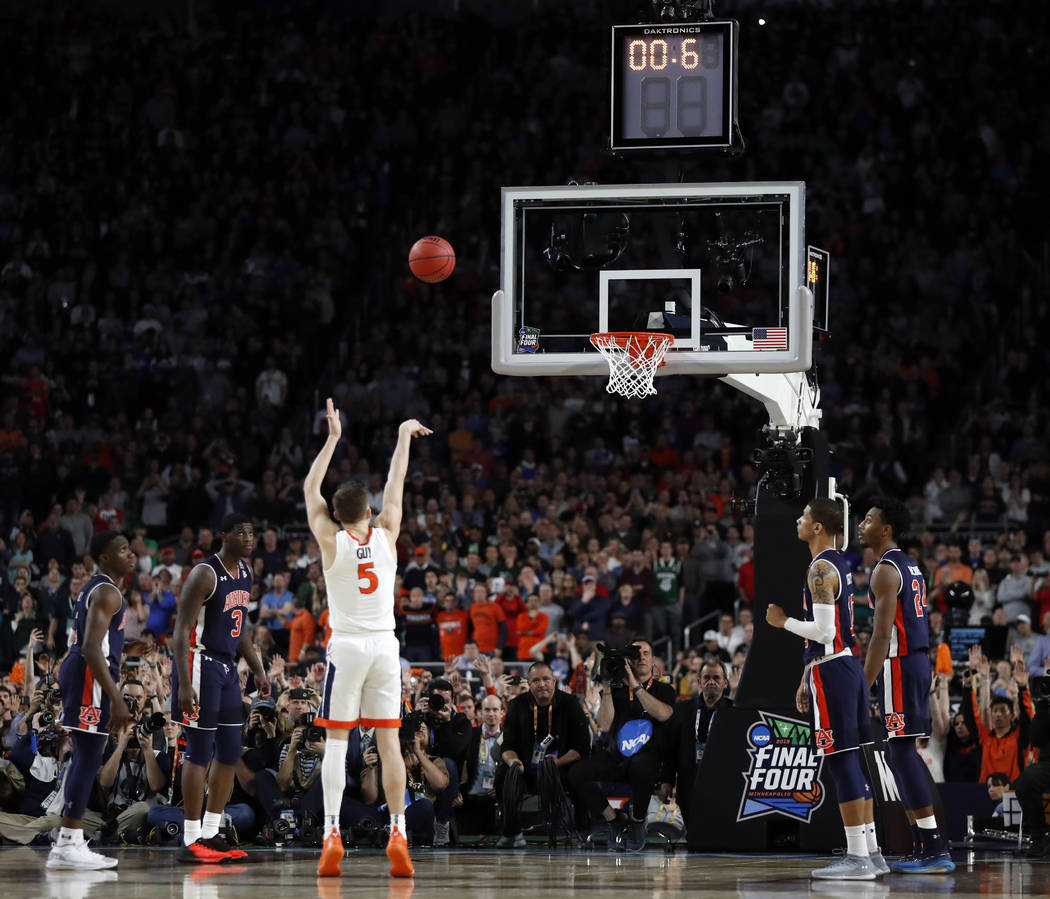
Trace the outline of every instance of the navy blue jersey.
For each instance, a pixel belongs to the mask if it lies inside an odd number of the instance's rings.
[[[926,583],[920,567],[909,555],[898,548],[892,548],[886,552],[876,565],[889,565],[895,568],[900,578],[900,584],[896,597],[896,607],[887,658],[901,657],[916,653],[926,653],[929,645],[929,628],[927,620]],[[871,594],[875,602],[880,601]]]
[[[232,659],[236,657],[238,644],[249,605],[252,582],[252,572],[244,561],[239,561],[237,575],[231,575],[216,554],[198,564],[210,567],[215,575],[215,586],[211,594],[205,598],[190,636],[190,649]]]
[[[87,614],[98,588],[104,585],[116,586],[108,576],[98,573],[87,582],[77,598],[74,610],[73,644],[70,648],[71,653],[81,654],[86,632]],[[124,641],[125,613],[126,606],[122,596],[120,607],[111,618],[102,642],[102,652],[108,663],[113,678],[119,681],[120,664]]]
[[[809,640],[804,641],[804,658],[805,662],[836,654],[855,645],[853,595],[853,585],[851,569],[842,553],[833,549],[823,551],[812,560],[804,582],[803,605],[803,621],[814,621],[813,605],[814,604],[808,581],[812,566],[818,561],[825,561],[834,567],[838,576],[838,591],[835,598],[835,634],[831,642],[824,644]]]

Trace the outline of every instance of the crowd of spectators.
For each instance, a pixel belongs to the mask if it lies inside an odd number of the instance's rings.
[[[70,604],[93,567],[83,559],[92,532],[115,525],[134,535],[141,568],[127,592],[130,677],[143,685],[142,710],[167,711],[165,645],[187,567],[216,548],[211,528],[229,511],[249,511],[262,529],[252,619],[279,696],[275,710],[251,709],[257,733],[235,805],[253,806],[260,771],[310,792],[318,772],[284,744],[316,692],[326,624],[324,575],[305,529],[300,484],[322,414],[315,385],[331,392],[348,420],[325,490],[351,475],[369,482],[377,507],[395,422],[411,414],[437,432],[419,447],[407,485],[398,618],[407,665],[450,659],[450,702],[475,714],[487,700],[473,658],[498,669],[514,659],[546,658],[561,683],[586,698],[586,677],[575,677],[597,638],[625,646],[637,635],[670,638],[672,677],[680,695],[700,701],[705,655],[722,657],[735,680],[751,643],[754,572],[750,523],[729,513],[729,498],[754,495],[761,408],[725,385],[663,377],[657,397],[633,406],[608,397],[598,379],[498,379],[489,371],[488,294],[497,282],[498,186],[565,182],[572,175],[612,183],[677,178],[662,160],[628,161],[603,152],[608,15],[629,21],[638,4],[464,3],[455,15],[402,3],[202,4],[196,22],[88,15],[86,6],[59,2],[6,9],[0,41],[13,73],[0,92],[0,536],[0,657],[8,738],[26,685],[50,671],[66,651]],[[1041,154],[1050,151],[1050,125],[1024,112],[1038,104],[1047,61],[1032,43],[1045,9],[1018,18],[998,2],[930,2],[906,15],[887,16],[882,4],[782,4],[766,29],[744,20],[741,115],[749,151],[738,159],[705,157],[702,180],[807,180],[807,235],[833,252],[833,336],[818,349],[823,416],[839,484],[859,506],[876,491],[904,496],[925,528],[914,544],[945,634],[964,623],[986,627],[984,657],[1008,668],[992,683],[976,658],[968,685],[944,678],[959,705],[944,748],[945,776],[984,777],[992,743],[1027,725],[1012,645],[1037,675],[1046,651],[1050,494],[1044,331],[1050,311],[1039,276]],[[407,277],[403,252],[420,233],[444,233],[458,249],[457,273],[433,288]],[[444,824],[454,801],[415,754]],[[166,793],[152,765],[136,779],[147,805]],[[684,625],[712,614],[694,646],[683,644]],[[1024,768],[1024,740],[994,757]],[[1006,725],[991,718],[1000,691],[1012,703]],[[409,699],[428,675],[406,673]],[[169,785],[176,752],[159,769]],[[816,14],[824,43],[810,40]]]

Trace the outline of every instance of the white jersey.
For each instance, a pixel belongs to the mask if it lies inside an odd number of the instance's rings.
[[[371,527],[363,544],[347,530],[342,529],[336,533],[336,556],[331,566],[324,571],[328,591],[329,623],[333,634],[354,634],[393,631],[395,626],[394,607],[394,592],[397,561],[386,534],[381,528]]]

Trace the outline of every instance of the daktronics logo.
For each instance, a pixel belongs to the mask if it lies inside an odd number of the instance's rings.
[[[823,802],[824,792],[819,780],[824,757],[812,748],[812,730],[807,722],[760,712],[761,720],[751,725],[747,736],[751,761],[748,771],[744,773],[745,785],[737,820],[741,821],[769,814],[778,813],[808,823],[813,813]]]
[[[643,34],[648,35],[677,34],[701,34],[704,29],[698,27],[666,26],[656,26],[658,27],[647,28],[643,29]]]

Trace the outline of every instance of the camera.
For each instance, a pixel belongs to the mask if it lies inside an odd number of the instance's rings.
[[[42,757],[57,758],[57,753],[60,735],[58,731],[50,727],[36,731],[36,736],[37,754]]]
[[[255,713],[259,715],[259,717],[265,721],[271,722],[276,721],[277,715],[275,709],[264,705],[254,709]]]
[[[424,713],[413,711],[405,715],[402,720],[399,729],[399,740],[402,753],[408,751],[413,746],[416,734],[426,722]]]
[[[162,729],[166,723],[166,719],[163,713],[157,712],[144,714],[135,728],[136,734],[151,735]]]
[[[138,711],[138,703],[134,696],[127,694],[123,694],[123,699],[129,711],[133,714]]]
[[[55,720],[55,715],[50,711],[46,710],[40,712],[38,716],[39,726],[42,728],[48,727],[54,724]]]
[[[45,705],[61,704],[63,697],[63,693],[55,680],[52,679],[45,683],[43,694],[43,701]]]
[[[1037,701],[1050,699],[1050,675],[1045,676],[1035,677],[1030,679],[1030,692],[1033,700]]]
[[[513,686],[518,686],[523,682],[523,678],[520,674],[516,673],[510,675],[508,679],[508,683]]]
[[[626,678],[626,669],[628,662],[640,660],[641,656],[641,649],[636,644],[631,644],[621,649],[613,648],[604,643],[599,642],[596,647],[601,656],[599,664],[595,668],[597,681],[608,680],[614,685],[622,685]]]
[[[299,717],[295,722],[295,727],[303,727],[303,743],[319,742],[325,739],[325,732],[323,728],[314,724],[315,714],[308,712]]]

